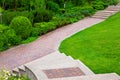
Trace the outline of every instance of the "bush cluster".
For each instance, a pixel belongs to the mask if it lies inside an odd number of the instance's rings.
[[[15,17],[11,22],[9,26],[1,25],[0,26],[0,51],[1,51],[10,47],[11,46],[19,44],[24,40],[30,37],[32,32],[32,25],[28,18],[23,16],[17,16],[19,17]]]
[[[4,25],[0,25],[0,51],[1,51],[8,48],[12,45],[14,45],[19,44],[20,40],[21,39],[17,39],[20,38],[16,36],[18,35],[16,35],[14,30],[9,27]]]
[[[28,77],[24,76],[21,77],[17,76],[11,72],[6,70],[6,68],[5,70],[4,68],[0,70],[0,80],[30,80]]]
[[[34,16],[33,21],[33,23],[43,22],[47,22],[52,19],[53,13],[52,11],[48,10],[46,10],[41,8],[33,11],[32,11]]]
[[[32,24],[34,16],[32,13],[33,12],[23,11],[19,12],[21,11],[10,11],[6,10],[8,11],[3,11],[2,16],[2,23],[8,25],[9,25],[13,18],[17,17],[18,16],[23,16],[28,18],[31,22]]]
[[[10,26],[11,28],[15,30],[16,35],[20,36],[22,39],[25,39],[29,37],[31,33],[32,29],[32,25],[28,18],[27,17],[19,16],[17,17],[16,17],[11,21]]]

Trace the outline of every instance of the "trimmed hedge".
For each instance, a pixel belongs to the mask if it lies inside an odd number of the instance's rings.
[[[13,45],[20,44],[18,43],[22,40],[16,36],[18,35],[16,35],[14,30],[9,27],[4,25],[0,25],[0,51],[1,51],[8,48]]]
[[[20,36],[22,39],[25,39],[29,37],[31,33],[32,29],[32,25],[28,18],[27,17],[19,16],[17,17],[16,17],[11,21],[10,26],[11,28],[15,30],[16,35]]]
[[[34,35],[39,34],[40,35],[44,34],[50,31],[55,29],[56,28],[56,24],[53,22],[43,22],[39,23],[35,23],[34,27],[36,28],[33,28],[37,30],[36,34],[35,34],[33,30],[33,33]]]

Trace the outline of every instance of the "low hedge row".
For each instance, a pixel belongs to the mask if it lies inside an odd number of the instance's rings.
[[[14,30],[9,27],[4,25],[0,25],[0,51],[1,51],[10,47],[10,46],[19,44],[20,40],[18,36],[16,35]]]

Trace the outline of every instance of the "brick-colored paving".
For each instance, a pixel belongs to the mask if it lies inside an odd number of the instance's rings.
[[[67,68],[59,69],[55,69],[43,70],[43,71],[47,76],[49,79],[58,78],[68,77],[79,76],[85,75],[81,70],[81,69],[77,67],[73,67],[71,68]]]
[[[4,67],[3,66],[7,68],[8,69],[12,69],[19,66],[29,62],[46,55],[57,50],[59,45],[61,41],[65,39],[67,37],[73,35],[73,34],[90,26],[100,22],[104,20],[103,19],[87,18],[84,19],[76,23],[62,27],[51,32],[50,32],[47,34],[40,37],[35,41],[31,43],[23,45],[20,45],[7,50],[3,52],[0,52],[0,68]]]

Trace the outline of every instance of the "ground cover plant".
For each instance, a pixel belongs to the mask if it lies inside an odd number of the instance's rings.
[[[84,63],[92,70],[96,73],[108,73],[115,72],[119,74],[120,74],[120,21],[120,12],[115,15],[112,16],[106,20],[102,22],[84,30],[79,32],[76,34],[64,40],[61,44],[59,48],[60,52],[64,52],[65,54],[70,55],[74,58],[79,59]]]
[[[20,77],[14,74],[10,71],[7,71],[7,70],[3,68],[3,69],[0,70],[0,80],[31,80],[29,78],[25,76],[25,75]]]

